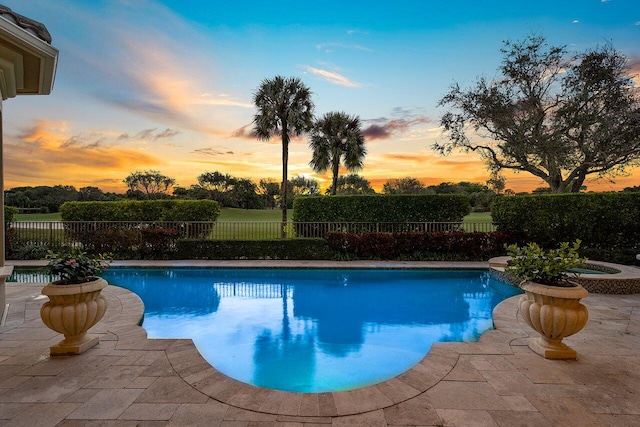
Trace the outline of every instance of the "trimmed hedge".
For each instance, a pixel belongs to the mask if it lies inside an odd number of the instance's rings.
[[[293,219],[294,223],[398,223],[457,222],[462,222],[464,218],[471,211],[468,195],[364,195],[301,197],[294,199],[294,210]],[[300,237],[323,236],[330,230],[326,224],[320,224],[313,226],[306,224],[295,224],[296,235]],[[369,231],[365,225],[349,224],[348,230],[344,224],[343,231],[358,232],[365,232]],[[397,231],[393,228],[376,230],[379,231]]]
[[[10,228],[11,224],[15,218],[15,217],[19,212],[17,208],[9,206],[4,206],[4,218],[5,230],[7,230]]]
[[[492,216],[499,229],[514,232],[521,242],[535,242],[546,248],[556,247],[562,242],[572,242],[579,238],[582,242],[580,253],[594,259],[632,264],[635,260],[629,255],[640,252],[640,193],[587,193],[582,194],[531,195],[510,197],[497,197],[492,207]]]
[[[177,240],[176,245],[175,259],[284,259],[307,260],[329,260],[335,258],[335,252],[329,248],[326,239],[298,239],[276,240],[204,240],[190,239],[188,240]]]
[[[470,212],[470,205],[468,195],[362,195],[340,196],[297,197],[294,201],[294,208],[293,221],[298,222],[461,222]]]
[[[217,202],[210,200],[150,200],[145,201],[99,202],[65,202],[60,209],[62,221],[215,221],[220,213],[220,207]]]
[[[417,260],[486,260],[494,256],[503,255],[505,245],[515,243],[515,237],[510,233],[497,231],[488,233],[478,232],[439,232],[417,233],[348,233],[336,232],[328,233],[327,238],[329,247],[339,252],[343,259],[394,259]]]

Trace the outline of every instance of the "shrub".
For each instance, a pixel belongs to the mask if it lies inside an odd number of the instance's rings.
[[[312,260],[326,260],[335,258],[335,252],[329,249],[325,239],[298,239],[276,240],[212,240],[191,239],[176,241],[176,259],[289,259]]]
[[[514,242],[514,238],[510,233],[500,232],[483,233],[479,232],[444,232],[422,233],[358,233],[332,232],[327,235],[328,246],[342,255],[342,258],[351,259],[355,258],[370,259],[429,259],[436,260],[440,259],[457,260],[483,260],[504,253],[504,246]]]
[[[62,221],[197,221],[215,221],[220,213],[220,208],[217,202],[210,200],[151,200],[145,201],[97,202],[65,202],[60,209]]]
[[[4,222],[5,230],[9,229],[16,216],[19,212],[17,208],[9,206],[4,206]]]
[[[599,259],[607,252],[622,253],[626,251],[637,252],[640,248],[640,193],[588,193],[583,194],[533,195],[496,198],[492,207],[492,216],[499,230],[507,230],[515,233],[521,243],[534,242],[544,248],[557,248],[560,242],[582,240],[580,253]],[[632,263],[633,259],[626,261]]]
[[[293,221],[300,223],[334,223],[338,222],[351,223],[394,223],[461,222],[470,211],[469,197],[465,195],[458,195],[448,194],[446,195],[359,195],[339,196],[299,197],[294,200],[294,208]],[[297,224],[296,229],[297,236],[324,236],[329,229],[320,225],[315,229],[307,225]],[[349,224],[347,231],[355,232],[366,231]],[[396,231],[391,229],[379,231]]]

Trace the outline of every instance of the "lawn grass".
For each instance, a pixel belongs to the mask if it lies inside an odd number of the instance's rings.
[[[472,212],[464,218],[464,222],[486,223],[490,223],[493,222],[491,217],[491,213],[489,212]]]
[[[31,214],[16,214],[16,221],[31,221],[35,222],[48,221],[61,221],[61,217],[59,212],[55,213],[51,213],[43,214],[39,213]]]

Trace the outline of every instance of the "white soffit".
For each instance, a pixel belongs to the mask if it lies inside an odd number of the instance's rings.
[[[2,90],[2,100],[24,94],[38,94],[47,95],[52,91],[57,66],[58,50],[39,38],[31,32],[25,30],[3,16],[0,16],[0,68],[2,72],[0,86]]]

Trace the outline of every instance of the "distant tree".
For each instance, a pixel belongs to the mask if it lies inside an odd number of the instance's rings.
[[[280,185],[272,179],[261,179],[259,182],[259,192],[262,196],[264,201],[265,208],[273,209],[276,205],[276,198],[280,193]]]
[[[243,178],[238,178],[233,188],[230,193],[231,199],[235,207],[239,207],[245,209],[258,209],[263,206],[262,201],[257,192],[257,185],[249,179]]]
[[[438,104],[452,109],[443,115],[441,123],[449,138],[447,142],[434,144],[432,148],[445,155],[454,150],[477,151],[493,170],[511,169],[530,173],[546,182],[552,192],[579,192],[587,175],[614,176],[639,163],[640,159],[640,102],[638,91],[630,77],[626,57],[607,46],[568,57],[565,47],[549,46],[544,37],[532,35],[520,42],[504,42],[501,76],[492,80],[482,77],[470,89],[462,89],[455,83]]]
[[[506,186],[506,178],[495,171],[492,171],[490,176],[486,183],[487,187],[494,191],[497,194],[502,194]]]
[[[635,186],[631,187],[626,187],[621,191],[624,192],[640,192],[640,186]]]
[[[320,194],[318,181],[312,178],[301,176],[291,178],[290,182],[293,192],[294,197],[301,196],[315,196]]]
[[[315,123],[311,133],[310,147],[313,151],[312,159],[309,165],[317,172],[322,173],[331,168],[332,176],[331,195],[335,195],[337,191],[340,164],[343,163],[347,170],[353,172],[360,170],[364,164],[364,158],[367,152],[365,146],[365,139],[362,133],[360,120],[358,116],[350,116],[343,112],[331,112],[326,114]]]
[[[60,206],[67,201],[74,201],[78,200],[78,192],[73,186],[65,185],[54,185],[56,186],[18,187],[5,191],[5,204],[19,208],[37,208],[47,212],[58,212]]]
[[[427,192],[431,194],[464,194],[468,195],[473,212],[484,211],[488,211],[493,200],[496,194],[485,185],[483,184],[463,181],[458,183],[446,182],[426,187]]]
[[[410,177],[403,177],[405,178],[393,179],[386,180],[388,181],[383,184],[383,194],[426,194],[426,188],[424,184],[416,178]]]
[[[233,205],[231,193],[238,180],[238,179],[228,174],[224,174],[217,171],[212,172],[205,172],[197,177],[198,185],[203,189],[209,192],[209,198],[210,198],[218,202],[223,207],[233,207]]]
[[[281,136],[282,148],[282,160],[283,168],[281,189],[282,229],[281,233],[282,238],[286,238],[287,206],[288,165],[288,147],[291,137],[300,136],[310,130],[312,126],[314,105],[311,99],[311,91],[300,79],[291,77],[287,78],[279,76],[263,80],[252,98],[258,110],[254,117],[255,133],[262,140],[269,140],[274,136]]]
[[[551,188],[547,187],[537,187],[531,191],[531,194],[550,194],[553,192]]]
[[[129,187],[128,197],[139,198],[141,193],[144,199],[159,199],[169,197],[169,189],[175,185],[175,179],[174,179],[162,174],[158,170],[138,171],[132,173],[122,181]]]
[[[104,192],[97,187],[91,186],[87,186],[79,189],[78,192],[78,201],[99,201],[103,200]]]
[[[338,176],[336,194],[341,195],[368,194],[374,194],[375,190],[371,187],[371,183],[366,179],[362,177],[357,174],[351,174],[347,175]]]

